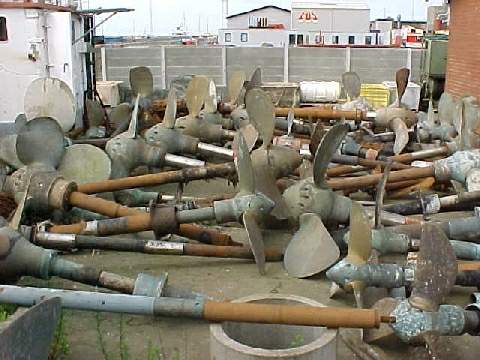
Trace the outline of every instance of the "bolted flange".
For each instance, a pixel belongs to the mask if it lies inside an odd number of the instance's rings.
[[[173,206],[164,206],[155,204],[151,206],[150,211],[152,229],[154,232],[157,239],[159,239],[165,235],[170,234],[177,233],[179,228],[179,224],[177,220],[176,212],[176,208]]]

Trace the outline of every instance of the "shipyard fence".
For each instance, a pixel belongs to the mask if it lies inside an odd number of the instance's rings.
[[[292,47],[278,48],[246,47],[177,47],[148,45],[119,47],[102,46],[96,49],[98,55],[97,68],[97,79],[123,81],[122,86],[128,87],[129,68],[136,66],[147,66],[152,70],[155,88],[167,88],[172,80],[181,75],[206,75],[213,79],[219,87],[224,87],[230,75],[237,70],[244,70],[249,76],[259,65],[262,69],[264,82],[334,81],[340,81],[343,73],[347,71],[356,71],[364,83],[378,83],[395,80],[395,71],[402,67],[411,68],[411,81],[420,82],[420,72],[422,49],[394,48],[306,48]]]

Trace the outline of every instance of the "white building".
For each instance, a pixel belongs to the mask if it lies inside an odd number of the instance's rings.
[[[281,24],[286,30],[291,28],[291,14],[290,10],[281,8],[276,6],[265,6],[248,11],[228,16],[227,17],[227,28],[232,29],[245,29],[254,26],[259,26],[258,22],[262,19],[266,19],[267,23],[266,25],[275,24]]]
[[[34,79],[42,77],[56,77],[67,83],[74,95],[77,103],[77,124],[81,119],[81,115],[83,111],[84,95],[86,88],[86,67],[84,54],[88,51],[84,38],[79,37],[84,33],[83,17],[74,12],[71,7],[52,5],[48,3],[26,2],[0,2],[0,82],[4,89],[0,98],[0,122],[13,122],[17,115],[24,112],[24,95],[27,88]]]
[[[285,9],[275,6],[265,6],[250,11],[232,15],[227,17],[227,28],[219,30],[219,34],[218,41],[220,45],[227,46],[260,46],[264,45],[282,47],[288,43],[288,36],[291,25],[291,19],[290,10]]]
[[[378,45],[382,45],[383,37],[370,33],[370,10],[367,4],[342,2],[336,3],[310,2],[293,2],[292,5],[291,17],[292,29],[296,34],[296,38],[292,35],[289,40],[290,45]]]
[[[226,46],[259,46],[263,45],[280,46],[288,45],[293,46],[311,45],[324,46],[369,46],[386,45],[383,32],[370,32],[370,10],[367,4],[354,3],[292,2],[292,11],[272,6],[267,6],[227,17],[227,28],[219,30],[219,44]]]

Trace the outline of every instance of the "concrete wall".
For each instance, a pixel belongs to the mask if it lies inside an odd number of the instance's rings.
[[[294,82],[307,81],[338,81],[346,70],[347,66],[346,62],[345,49],[335,48],[291,48],[289,52],[289,80]]]
[[[285,11],[272,7],[263,9],[249,12],[245,14],[227,18],[227,27],[230,29],[247,29],[252,21],[256,18],[266,17],[268,21],[268,24],[283,24],[287,30],[291,28],[291,17],[290,12]]]
[[[212,77],[218,86],[224,86],[229,76],[236,70],[244,70],[248,77],[258,65],[263,69],[263,77],[266,82],[286,81],[295,82],[310,80],[340,81],[344,71],[356,71],[364,83],[377,83],[394,80],[396,70],[402,67],[411,67],[412,73],[411,80],[418,83],[420,75],[420,62],[422,50],[412,49],[382,48],[303,48],[299,47],[285,48],[241,47],[226,48],[218,47],[205,48],[187,47],[152,47],[146,48],[106,48],[105,56],[107,80],[120,80],[125,82],[123,86],[128,86],[129,69],[134,66],[149,66],[154,76],[154,87],[163,88],[169,85],[170,81],[178,75],[203,74]],[[97,68],[97,78],[102,79],[102,69]],[[97,66],[103,62],[100,57],[97,61]]]
[[[272,82],[283,81],[284,77],[284,62],[283,58],[284,48],[230,48],[226,50],[227,78],[236,70],[242,70],[246,72],[248,79],[257,67],[262,67],[262,77],[264,82]]]
[[[373,49],[353,48],[351,51],[351,70],[357,72],[363,82],[370,83],[374,83],[378,82],[382,79],[386,81],[395,79],[395,71],[398,69],[406,66],[408,62],[408,50],[402,49]]]

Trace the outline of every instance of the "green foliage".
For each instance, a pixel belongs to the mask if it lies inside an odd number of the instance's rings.
[[[100,313],[96,313],[95,316],[96,322],[96,326],[97,338],[99,346],[104,358],[104,360],[111,360],[111,354],[108,353],[106,346],[105,340],[104,340],[102,331],[101,327],[101,323],[103,320],[101,317]]]
[[[164,357],[162,353],[161,354],[161,349],[158,347],[153,345],[151,340],[148,341],[147,354],[147,360],[164,360]]]
[[[122,314],[120,315],[119,326],[119,341],[120,359],[123,360],[129,360],[130,358],[129,349],[124,337],[124,315]]]
[[[54,339],[51,346],[49,356],[49,360],[63,360],[68,359],[68,355],[70,354],[70,347],[67,336],[66,331],[66,322],[67,316],[62,310],[59,323],[55,332]]]
[[[0,304],[0,322],[7,320],[8,317],[16,311],[17,307],[16,305],[8,304]]]
[[[305,340],[303,336],[301,335],[296,335],[292,341],[291,340],[290,347],[294,348],[297,347],[299,347],[305,345]]]

